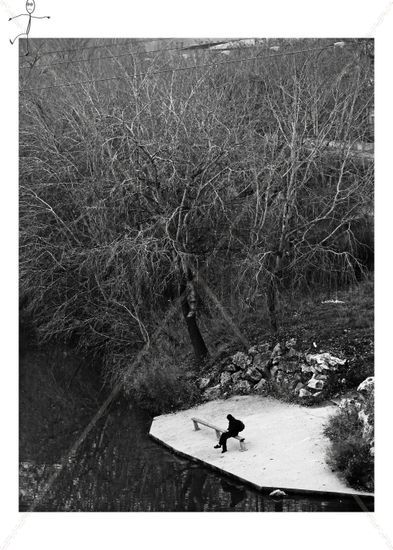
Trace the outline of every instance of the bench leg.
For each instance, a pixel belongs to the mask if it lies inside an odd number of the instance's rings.
[[[197,421],[193,420],[194,426],[194,430],[200,430],[199,426],[198,425]]]
[[[221,432],[217,430],[215,430],[216,434],[217,440],[219,440],[221,435]]]
[[[245,445],[244,439],[243,441],[240,441],[240,450],[242,451],[246,451],[247,449]]]

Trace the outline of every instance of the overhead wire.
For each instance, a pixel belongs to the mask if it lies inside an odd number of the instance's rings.
[[[55,66],[66,64],[85,63],[90,63],[96,61],[120,58],[120,57],[135,56],[148,56],[155,53],[175,51],[185,51],[192,50],[192,46],[183,47],[164,48],[154,49],[156,50],[141,51],[135,50],[131,52],[127,52],[120,54],[105,56],[96,57],[89,59],[65,60],[48,64],[42,66],[35,63],[33,68],[40,69],[44,69],[49,68]],[[33,67],[30,65],[22,65],[19,69],[29,69]],[[224,49],[216,50],[204,50],[207,51],[212,51],[216,52],[225,51]],[[256,46],[248,46],[247,48],[258,47]],[[208,47],[209,43],[203,45]],[[199,46],[199,44],[195,44],[195,46]]]
[[[167,73],[171,73],[188,70],[196,70],[201,68],[238,63],[249,61],[272,58],[289,55],[295,55],[310,51],[317,51],[331,47],[335,47],[333,43],[316,48],[308,48],[300,50],[296,50],[291,52],[281,52],[262,56],[259,54],[255,56],[232,60],[183,67],[178,67],[155,71],[149,71],[126,76],[116,76],[83,80],[82,81],[68,82],[37,88],[22,88],[19,92],[36,91],[65,87],[69,87],[81,85],[89,83],[110,81],[117,80],[127,80],[131,78],[133,79],[144,76],[149,76]]]
[[[90,49],[98,49],[105,48],[126,46],[131,44],[136,46],[136,43],[144,43],[155,42],[163,39],[159,38],[143,39],[134,38],[124,42],[118,43],[106,44],[102,44],[80,47],[82,48],[74,48],[58,50],[40,52],[39,54],[41,57],[45,55],[52,55],[62,53],[67,53],[87,50]],[[23,56],[19,56],[20,59],[25,59],[25,55],[21,55]],[[165,39],[168,40],[180,40],[176,38],[171,39]],[[222,42],[215,42],[215,44],[224,43]],[[244,39],[236,39],[239,40],[246,40]],[[229,43],[229,40],[224,41]]]
[[[40,56],[48,55],[52,55],[62,53],[66,53],[78,51],[83,51],[89,49],[97,49],[104,48],[125,46],[131,44],[135,45],[135,42],[145,43],[151,41],[155,41],[158,39],[145,39],[147,40],[135,38],[122,42],[118,42],[120,43],[115,42],[110,44],[101,44],[81,47],[79,48],[72,48],[59,50],[47,51],[40,52]],[[21,59],[25,59],[25,54],[18,57]]]

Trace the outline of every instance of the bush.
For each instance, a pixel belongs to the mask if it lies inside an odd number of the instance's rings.
[[[196,401],[198,394],[193,378],[193,373],[189,366],[173,362],[166,357],[162,358],[151,358],[138,372],[133,374],[132,379],[126,389],[136,401],[140,407],[148,411],[153,414],[160,414],[191,406]]]
[[[351,486],[368,489],[373,489],[374,465],[374,461],[370,454],[370,445],[364,440],[353,436],[342,441],[338,441],[333,444],[329,457],[329,461],[334,468],[342,472],[345,478]]]
[[[374,458],[371,452],[371,442],[373,439],[373,434],[366,438],[364,435],[364,426],[359,417],[359,410],[363,410],[369,417],[369,421],[373,428],[374,423],[373,410],[373,398],[370,398],[363,406],[353,401],[347,403],[339,410],[337,414],[331,417],[329,422],[324,431],[325,435],[331,440],[332,444],[328,452],[328,462],[333,470],[337,470],[341,472],[348,483],[355,488],[370,490],[374,490]]]

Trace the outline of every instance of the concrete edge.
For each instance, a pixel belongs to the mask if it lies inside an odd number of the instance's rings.
[[[324,491],[305,489],[300,489],[272,486],[261,486],[244,478],[242,478],[233,473],[229,472],[193,456],[194,455],[189,455],[171,446],[149,432],[149,437],[166,448],[173,453],[208,468],[237,482],[248,486],[259,492],[264,493],[270,492],[276,489],[284,490],[289,495],[303,495],[331,497],[352,498],[358,497],[374,501],[374,494],[372,493],[356,492],[355,490],[351,493],[328,491]]]

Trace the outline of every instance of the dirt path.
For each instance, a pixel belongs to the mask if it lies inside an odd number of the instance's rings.
[[[200,460],[207,464],[239,477],[260,487],[272,487],[276,488],[362,494],[350,488],[330,469],[325,460],[327,446],[329,442],[323,435],[323,427],[327,419],[338,407],[332,405],[310,408],[285,403],[269,398],[257,396],[235,396],[225,400],[216,400],[185,411],[155,417],[149,434],[175,450]],[[242,420],[247,426],[242,434],[246,439],[247,452],[240,452],[239,442],[234,439],[228,439],[228,452],[223,454],[220,449],[214,449],[216,439],[214,430],[202,426],[200,431],[194,431],[191,417],[195,416],[223,428],[227,427],[226,415],[229,413]]]

